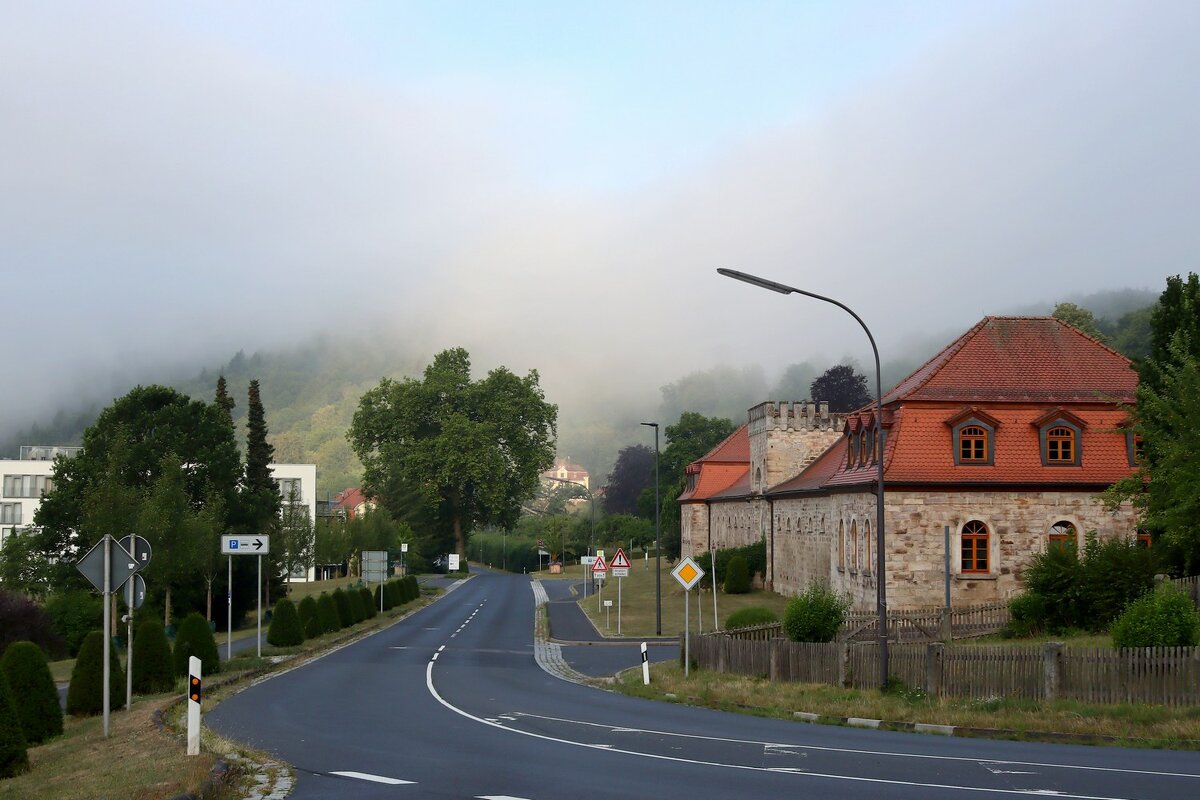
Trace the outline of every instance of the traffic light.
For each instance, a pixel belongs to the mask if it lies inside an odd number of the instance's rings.
[[[189,699],[194,702],[199,703],[201,702],[202,692],[202,686],[201,677],[194,675],[190,676]]]

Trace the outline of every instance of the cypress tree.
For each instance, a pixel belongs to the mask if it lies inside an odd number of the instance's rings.
[[[286,647],[300,645],[304,640],[304,633],[300,618],[295,606],[290,599],[284,598],[275,604],[267,639],[268,643],[277,647]]]
[[[200,613],[193,612],[186,617],[178,628],[173,656],[176,675],[188,675],[189,658],[196,655],[201,661],[202,675],[211,675],[220,672],[220,659],[214,636],[207,620]]]
[[[18,713],[13,703],[7,679],[0,672],[0,779],[12,777],[26,771],[29,767],[27,747]]]
[[[259,535],[279,535],[282,500],[278,483],[274,478],[270,468],[273,461],[274,447],[268,442],[268,431],[258,380],[251,380],[248,391],[245,484],[243,496],[244,519],[249,532]],[[282,572],[277,555],[271,553],[264,558],[263,570],[266,575],[278,577]],[[266,594],[269,605],[273,590],[278,591],[281,585],[280,578],[272,578],[268,583]]]
[[[67,697],[67,713],[76,716],[93,716],[103,712],[103,633],[95,630],[86,637],[77,657],[72,674]],[[116,647],[111,647],[110,652],[110,710],[117,708],[124,702],[125,675],[116,655]]]
[[[365,586],[359,588],[359,593],[363,606],[365,619],[372,619],[378,614],[378,602],[373,596],[370,590]]]
[[[0,674],[7,678],[13,704],[21,725],[25,740],[30,745],[41,743],[63,732],[63,716],[56,687],[51,674],[45,654],[40,647],[29,641],[19,641],[12,644],[7,648],[0,663]]]
[[[332,596],[338,615],[340,628],[348,627],[355,623],[353,612],[348,594],[344,589],[339,588],[334,591]]]
[[[156,620],[150,619],[142,622],[138,625],[133,642],[133,691],[139,694],[151,694],[168,692],[173,689],[175,681],[172,652],[162,624]]]
[[[317,602],[318,620],[322,631],[327,633],[339,630],[342,626],[336,604],[333,598],[330,594],[322,592]]]
[[[214,401],[216,406],[222,410],[231,428],[233,427],[233,420],[232,416],[233,410],[236,404],[232,397],[228,394],[226,380],[224,375],[220,375],[217,382]]]
[[[305,596],[297,606],[297,611],[303,628],[307,637],[308,626],[309,620],[317,618],[318,614],[316,600],[311,596]]]

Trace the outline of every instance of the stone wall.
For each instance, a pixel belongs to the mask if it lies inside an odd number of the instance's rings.
[[[1135,517],[1132,508],[1124,505],[1114,516],[1093,493],[1064,491],[1002,492],[977,491],[913,492],[888,491],[885,510],[889,607],[893,609],[938,606],[944,604],[944,526],[950,525],[951,602],[956,606],[1006,600],[1022,589],[1021,575],[1033,554],[1046,550],[1050,527],[1061,520],[1074,524],[1081,547],[1085,533],[1095,530],[1101,538],[1134,535]],[[836,591],[849,594],[856,610],[871,610],[875,603],[875,496],[871,491],[827,496],[782,499],[774,501],[774,550],[768,545],[768,575],[774,574],[774,590],[790,596],[801,592],[813,581],[823,581]],[[983,522],[989,530],[989,572],[981,575],[961,574],[961,530],[971,519]],[[844,538],[844,550],[838,548],[839,530]]]
[[[830,414],[827,403],[797,402],[769,402],[756,405],[748,411],[748,426],[751,466],[751,490],[753,494],[761,494],[771,487],[796,476],[840,437],[845,421],[845,414]]]

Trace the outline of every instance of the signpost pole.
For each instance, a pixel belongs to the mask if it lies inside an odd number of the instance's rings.
[[[618,583],[618,597],[617,601],[618,615],[618,627],[617,634],[621,635],[621,607],[622,585],[622,578],[618,577],[617,581]]]
[[[231,554],[228,558],[227,606],[227,660],[231,660],[232,656],[232,557]]]
[[[106,534],[103,541],[104,553],[103,600],[103,667],[102,671],[103,685],[102,694],[103,716],[103,735],[107,738],[110,732],[110,676],[111,621],[110,600],[111,592],[112,538]]]
[[[262,556],[258,554],[257,561],[257,603],[258,607],[257,622],[257,657],[261,659],[262,629],[262,620],[263,616],[262,603]]]
[[[685,650],[685,678],[688,678],[690,667],[690,627],[689,622],[690,600],[690,589],[685,589],[685,626],[684,630]]]
[[[133,642],[133,616],[135,580],[131,577],[127,582],[127,649],[126,672],[126,710],[131,711],[132,702]]]

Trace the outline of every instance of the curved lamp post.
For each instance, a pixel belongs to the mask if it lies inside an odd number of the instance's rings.
[[[643,422],[639,425],[653,427],[655,435],[655,502],[656,566],[655,579],[656,589],[656,636],[662,636],[661,583],[661,557],[660,524],[661,503],[659,497],[659,424],[655,422]]]
[[[886,686],[889,673],[888,655],[886,585],[884,539],[884,491],[883,444],[880,438],[883,432],[882,413],[881,371],[879,354],[874,338],[863,320],[850,308],[837,300],[742,272],[723,268],[716,271],[721,275],[782,294],[799,294],[833,304],[850,314],[861,325],[869,340],[874,354],[876,377],[876,429],[875,436],[879,446],[879,456],[877,460],[877,512],[876,535],[877,575],[877,604],[880,657],[880,687]]]
[[[565,483],[581,487],[585,492],[588,498],[590,511],[590,535],[589,556],[594,553],[595,526],[595,514],[594,497],[589,487],[581,482],[550,476],[542,476],[547,479],[558,482]],[[584,596],[587,597],[587,588],[590,581],[590,575],[587,574],[585,569],[584,580]],[[564,572],[566,567],[565,558],[565,545],[564,543],[562,556]]]

